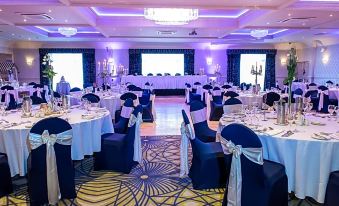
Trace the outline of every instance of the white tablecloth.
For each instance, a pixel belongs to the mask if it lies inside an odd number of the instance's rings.
[[[102,108],[106,108],[110,113],[112,118],[114,119],[116,110],[119,110],[121,106],[121,102],[120,98],[121,94],[117,93],[106,94],[97,92],[96,95],[98,95],[100,98],[100,107]],[[79,105],[83,94],[82,92],[72,92],[70,96],[70,101],[71,105]]]
[[[19,86],[21,87],[14,88],[14,95],[16,100],[20,100],[18,99],[21,98],[20,93],[24,92],[28,94],[30,96],[32,96],[34,91],[36,90],[32,87],[34,86]]]
[[[185,83],[188,83],[192,85],[192,87],[195,82],[199,82],[203,85],[207,83],[208,79],[206,75],[198,76],[200,75],[187,75],[185,76],[123,76],[121,80],[122,85],[128,82],[129,82],[139,87],[144,88],[145,83],[148,82],[153,85],[154,90],[155,89],[185,89],[186,87]]]
[[[300,82],[292,82],[292,88],[291,86],[292,90],[293,91],[294,91],[299,88],[302,89],[302,90],[305,94],[306,89],[307,91],[307,87],[306,83]]]
[[[329,98],[331,99],[335,99],[339,100],[339,88],[329,88]]]
[[[327,119],[312,117],[308,117],[310,121],[326,122],[326,126],[317,126],[313,125],[309,126],[298,126],[297,129],[299,131],[288,137],[281,137],[285,132],[275,135],[257,133],[261,141],[264,153],[264,158],[285,165],[286,171],[288,178],[288,188],[289,192],[294,191],[297,197],[303,199],[307,196],[312,197],[319,202],[323,204],[327,185],[330,172],[339,170],[339,140],[317,140],[310,137],[315,133],[324,132],[330,132],[334,133],[338,131],[339,127],[338,123],[334,121],[328,121]],[[275,120],[271,120],[267,121],[259,121],[258,124],[264,127],[271,127],[276,130],[283,129],[286,131],[292,129],[288,126],[279,126],[274,124]],[[232,122],[224,122],[221,118],[217,133],[217,137],[220,138],[220,133],[224,126]]]
[[[99,152],[101,149],[101,135],[105,133],[113,133],[114,129],[112,123],[111,117],[109,112],[104,113],[102,117],[98,117],[91,120],[82,119],[81,115],[85,113],[85,111],[80,109],[72,109],[70,113],[67,115],[73,131],[72,148],[72,160],[79,160],[83,159],[85,155],[91,155],[95,152]],[[27,175],[27,160],[29,153],[26,140],[30,130],[30,128],[26,128],[26,124],[4,129],[0,129],[0,152],[7,154],[12,177],[18,174],[21,176]],[[41,118],[21,118],[21,113],[11,113],[5,117],[0,117],[0,119],[5,119],[10,122],[17,122],[29,120],[36,123]]]
[[[253,103],[256,102],[257,102],[260,109],[262,106],[263,99],[263,95],[259,94],[260,95],[252,94],[248,94],[240,93],[238,97],[236,98],[240,99],[243,105],[249,105],[253,106]]]

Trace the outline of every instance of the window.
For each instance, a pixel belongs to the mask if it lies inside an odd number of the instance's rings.
[[[253,65],[255,70],[256,64],[259,72],[260,64],[262,67],[262,75],[258,75],[258,85],[259,83],[262,89],[264,88],[265,71],[266,61],[266,54],[241,54],[240,69],[240,83],[244,82],[248,84],[251,83],[253,86],[255,83],[255,75],[251,75],[251,70]]]

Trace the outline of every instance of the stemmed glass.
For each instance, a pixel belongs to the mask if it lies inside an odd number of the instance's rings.
[[[6,103],[5,102],[1,102],[0,105],[0,111],[2,116],[6,115],[5,114],[6,108]]]
[[[328,105],[328,111],[330,114],[330,121],[332,117],[335,110],[335,105]]]

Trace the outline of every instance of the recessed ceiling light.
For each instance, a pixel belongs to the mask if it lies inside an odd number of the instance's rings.
[[[47,11],[50,13],[53,11],[50,9]]]
[[[68,21],[66,18],[65,20],[66,24]]]
[[[333,17],[333,14],[328,15],[331,17]]]
[[[269,22],[265,23],[268,25],[271,23]]]
[[[0,9],[0,13],[1,12],[4,10]]]
[[[288,16],[291,16],[291,13],[288,13]]]
[[[307,25],[305,24],[307,23],[302,23],[303,26]]]
[[[16,34],[12,33],[12,37],[13,36]]]
[[[27,19],[22,20],[25,22],[27,22]]]
[[[32,38],[28,38],[29,42],[31,39]]]

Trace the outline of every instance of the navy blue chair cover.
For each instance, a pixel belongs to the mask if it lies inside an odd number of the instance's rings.
[[[28,85],[33,86],[37,84],[38,83],[33,82],[29,82],[31,83],[28,83]]]
[[[157,73],[157,76],[162,76],[162,74],[161,73]]]
[[[139,97],[139,103],[141,104],[142,108],[142,118],[144,122],[153,122],[154,120],[153,114],[152,111],[152,107],[153,107],[151,99],[151,94],[149,93],[143,93],[141,97]]]
[[[263,103],[264,103],[270,106],[271,107],[272,107],[275,101],[279,101],[280,99],[280,95],[278,93],[274,92],[268,92],[268,93],[264,95],[263,99]]]
[[[32,96],[37,97],[37,98],[30,98],[32,99],[32,103],[35,104],[47,103],[45,96],[46,95],[46,91],[44,90],[41,93],[41,99],[39,96],[38,98],[37,92],[38,91],[34,91]],[[43,89],[44,89],[44,87],[42,84],[37,84],[32,87],[36,89],[38,88]],[[42,102],[41,100],[42,99]],[[41,103],[38,103],[39,102]]]
[[[215,142],[205,143],[198,139],[200,138],[195,138],[192,140],[191,138],[190,141],[193,155],[192,162],[188,176],[192,179],[193,188],[199,190],[206,189],[221,188],[225,187],[227,179],[227,175],[229,171],[227,168],[229,158],[225,158],[222,148],[219,142]],[[184,110],[182,110],[182,114],[185,125],[190,124],[189,120]]]
[[[227,99],[224,103],[224,105],[231,105],[242,104],[241,100],[237,99],[239,98],[232,98],[234,97]]]
[[[115,119],[117,123],[115,124],[114,125],[114,132],[116,133],[125,134],[127,133],[128,123],[130,116],[130,114],[133,110],[134,109],[133,100],[129,98],[130,99],[125,100],[124,105],[123,105],[121,110],[118,114],[120,115],[120,117]]]
[[[126,173],[130,173],[132,167],[138,162],[133,161],[134,149],[134,143],[136,128],[136,124],[132,125],[134,126],[128,127],[127,134],[109,133],[102,135],[102,141],[101,152],[94,153],[94,170],[111,170]],[[133,113],[136,117],[142,112],[142,108],[140,104],[134,109]]]
[[[192,84],[186,83],[185,84],[187,88],[192,88],[190,92],[189,90],[189,102],[197,101],[201,101],[201,95],[199,94],[197,94],[195,93],[196,91],[196,88],[194,93],[193,90],[194,90],[191,85]]]
[[[10,101],[7,108],[6,109],[6,110],[10,110],[18,108],[17,107],[17,103],[13,94],[9,94],[10,96]],[[11,86],[7,85],[2,87],[1,86],[1,90],[6,90],[11,91],[9,90],[13,90],[15,89]],[[5,94],[2,94],[1,98],[1,102],[5,102],[6,96]]]
[[[251,84],[247,84],[244,82],[240,84],[241,91],[242,90],[248,90],[250,88]]]
[[[123,94],[120,96],[120,99],[125,101],[126,100],[129,98],[133,100],[136,100],[138,98],[137,95],[131,92],[127,92]]]
[[[127,86],[127,88],[129,91],[133,91],[133,90],[136,86],[132,84],[131,84]]]
[[[222,88],[225,89],[229,89],[233,87],[229,85],[228,85],[223,85]]]
[[[31,151],[28,160],[28,191],[31,205],[42,205],[48,203],[47,182],[46,163],[46,144],[44,144],[39,147]],[[61,199],[72,199],[76,198],[74,175],[74,170],[73,163],[71,157],[71,145],[62,145],[55,142],[54,148],[56,156],[57,169],[58,173],[59,186],[61,195]],[[48,130],[50,134],[58,134],[66,131],[72,129],[71,125],[66,121],[62,119],[58,118],[48,118],[42,120],[38,122],[31,128],[30,133],[41,134],[45,131],[43,130]]]
[[[339,204],[339,197],[338,193],[339,189],[339,171],[333,171],[335,172],[331,172],[330,175],[326,190],[326,192],[324,206],[338,206]]]
[[[44,99],[36,96],[32,96],[30,97],[32,101],[32,105],[39,105],[37,104],[47,103]]]
[[[13,190],[11,176],[7,155],[3,153],[0,153],[0,182],[1,180],[0,189],[0,198],[4,196],[6,196],[10,194]]]
[[[148,73],[147,76],[153,76],[153,74],[152,73]]]
[[[181,74],[180,73],[176,73],[175,76],[181,76]]]
[[[100,97],[92,93],[89,93],[84,95],[83,94],[82,99],[86,99],[92,103],[99,103],[100,101]]]
[[[53,93],[55,98],[61,98],[61,95],[57,92],[55,92]]]
[[[212,91],[212,101],[210,103],[210,113],[209,120],[212,121],[217,121],[222,117],[223,113],[222,96],[220,95],[214,95],[214,91],[221,91],[219,87],[214,87]]]
[[[317,110],[318,106],[318,90],[310,90],[306,92],[304,96],[304,97],[309,98],[310,98],[312,103],[313,103],[313,107],[312,110]]]
[[[264,165],[257,164],[251,161],[242,155],[241,156],[242,186],[241,199],[241,206],[288,206],[288,183],[287,176],[285,172],[285,167],[281,164],[266,160],[264,160]],[[236,145],[240,145],[244,148],[261,148],[262,145],[257,135],[251,130],[245,126],[240,124],[231,124],[222,129],[221,136],[228,141],[232,141]],[[228,189],[226,186],[226,189],[223,201],[223,206],[227,206],[227,197]],[[225,155],[231,157],[233,155]],[[229,164],[227,168],[231,167]]]
[[[328,106],[330,103],[329,95],[325,94],[322,96],[324,96],[323,101],[323,108],[319,110],[319,109],[317,106],[317,111],[323,113],[328,113]],[[325,91],[327,90],[328,92],[328,87],[324,86],[320,86],[319,85],[318,90]],[[319,106],[320,94],[320,92],[316,100],[316,105]],[[311,99],[312,101],[312,98]]]
[[[202,86],[203,90],[207,90],[210,94],[211,92],[211,91],[213,88],[214,87],[209,84],[207,84]],[[205,104],[206,106],[208,103],[206,97],[207,99],[205,92],[203,92],[203,101]]]
[[[334,83],[330,80],[325,83],[327,84],[332,84]]]
[[[71,89],[70,88],[70,92],[74,92],[81,91],[81,89],[77,87],[75,87]]]
[[[224,96],[232,98],[234,98],[239,96],[239,94],[233,91],[226,91],[228,92],[224,93]]]
[[[203,102],[199,101],[194,101],[190,103],[190,109],[191,117],[193,121],[193,125],[195,133],[195,136],[201,140],[203,142],[215,142],[216,136],[216,131],[210,129],[207,123],[206,112],[205,106],[204,106]]]

